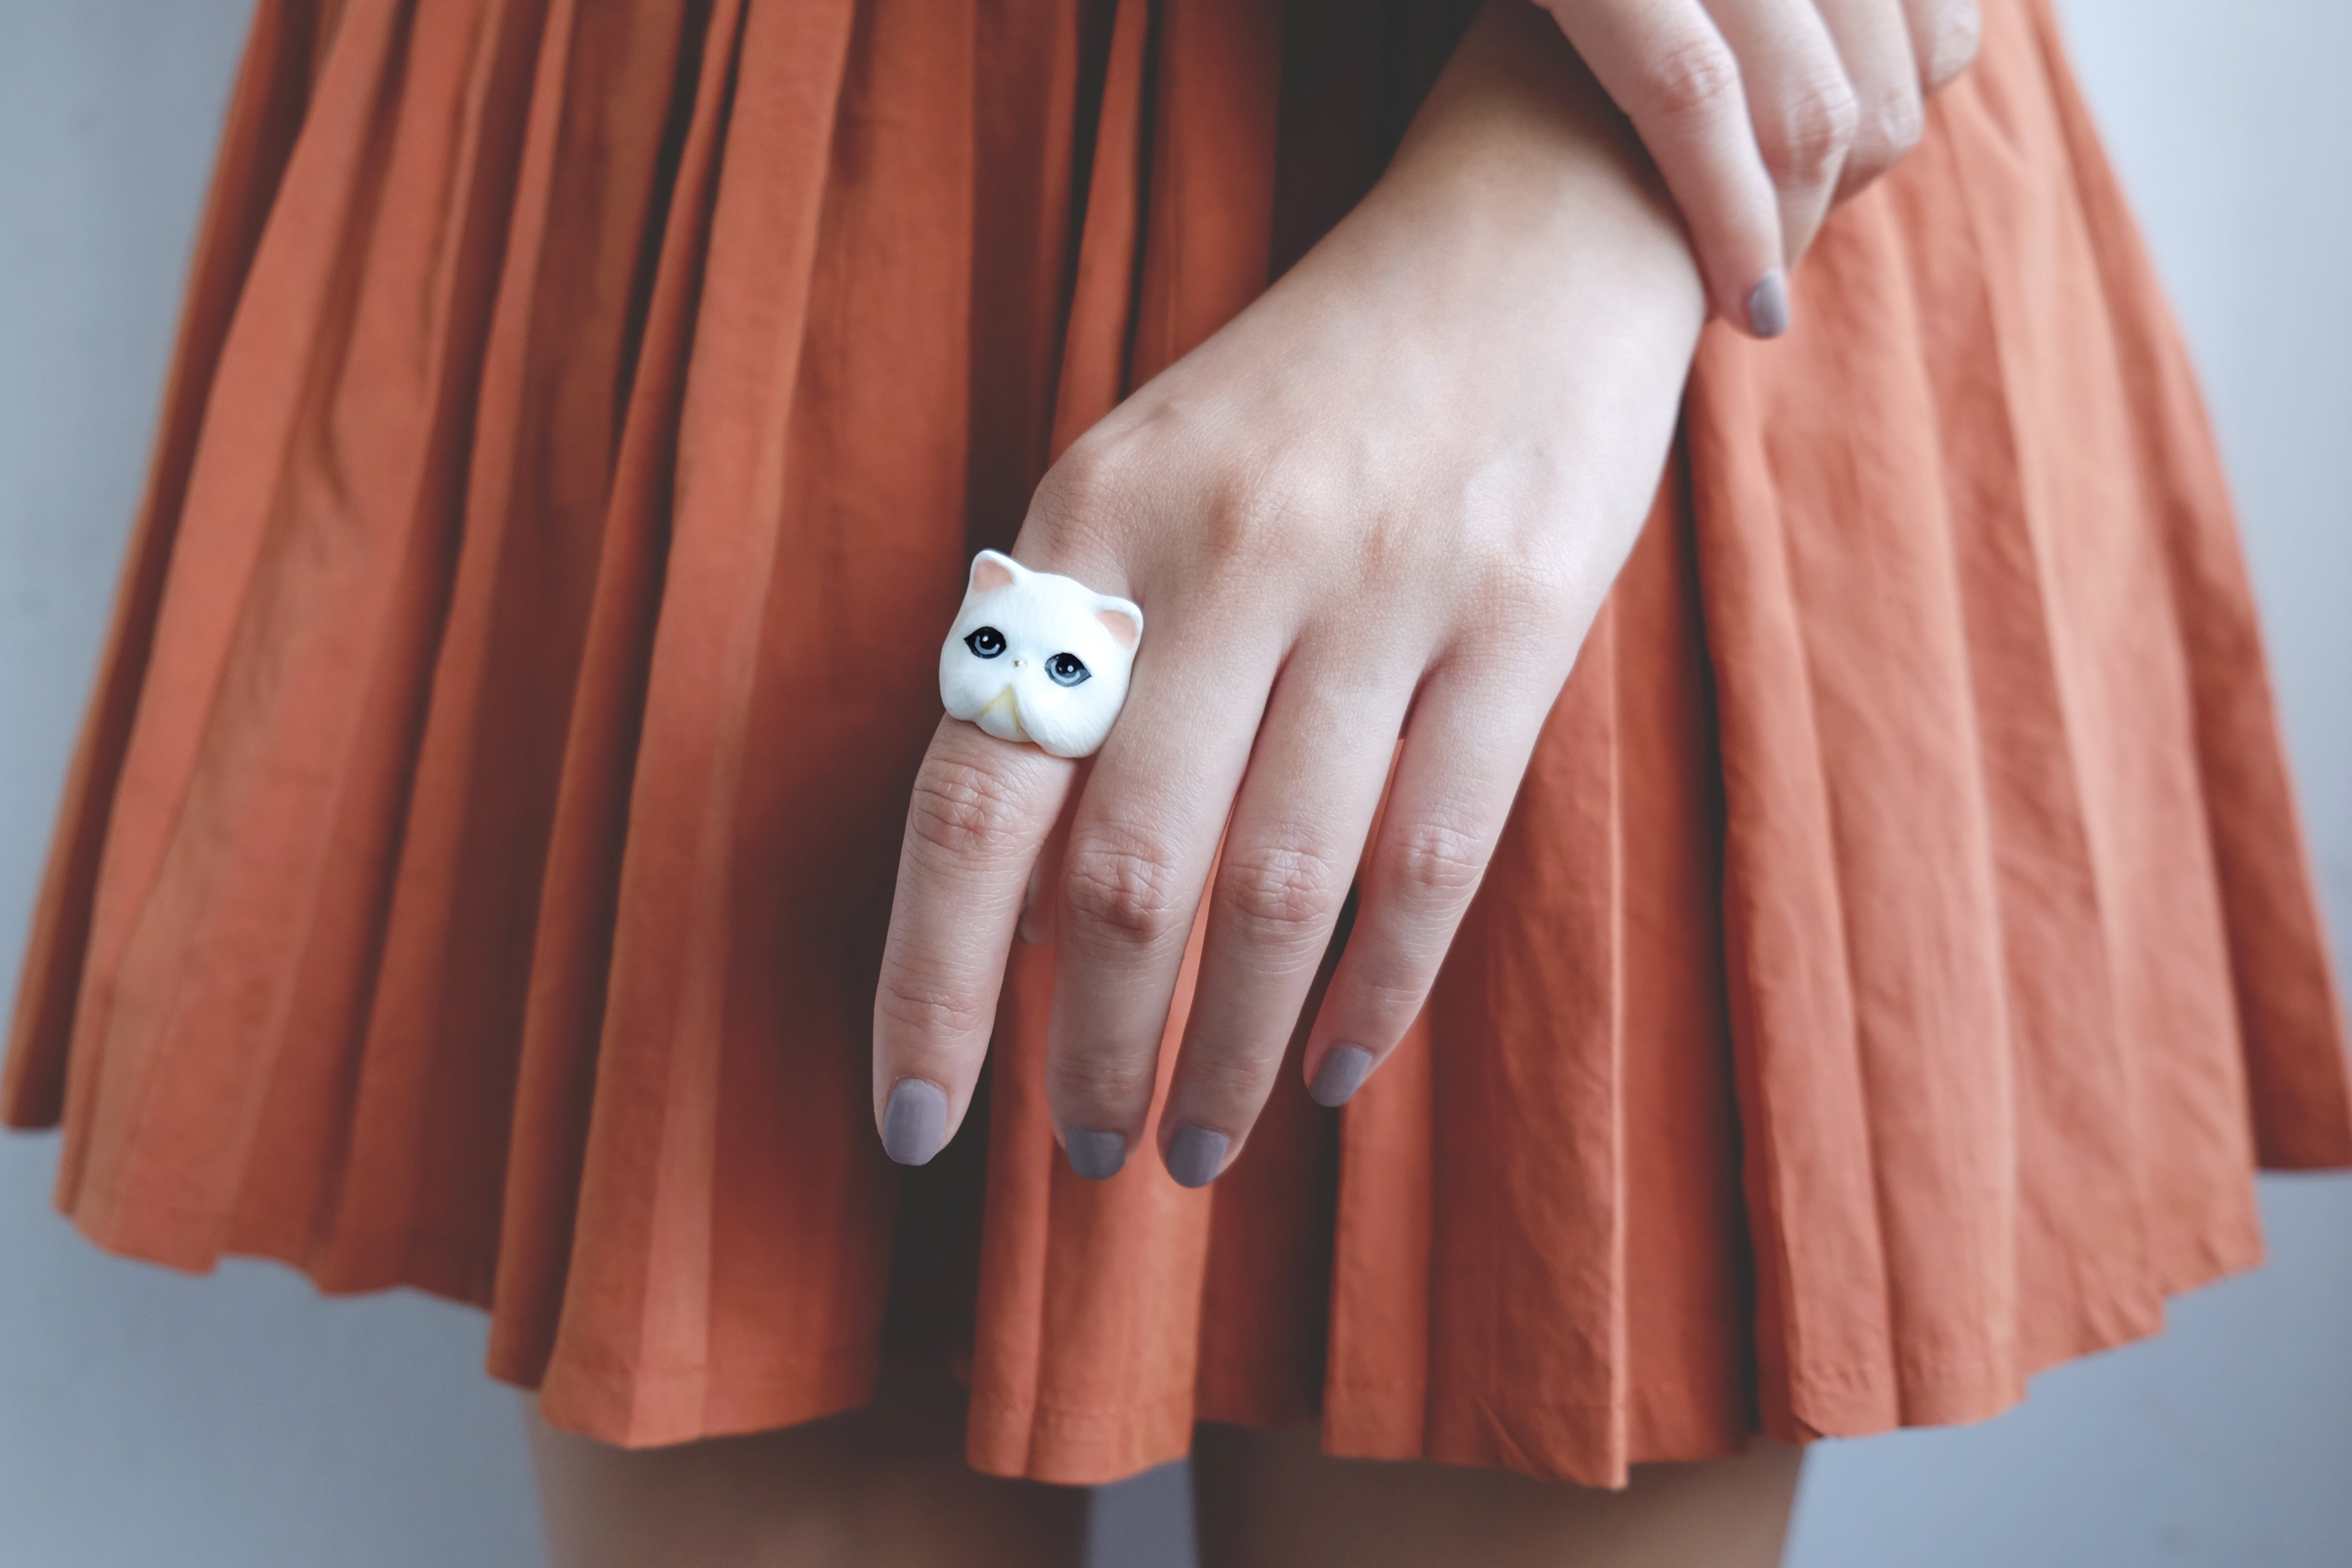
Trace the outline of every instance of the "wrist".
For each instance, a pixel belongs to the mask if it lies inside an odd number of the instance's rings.
[[[1595,312],[1645,321],[1686,363],[1707,310],[1704,284],[1685,230],[1640,143],[1549,19],[1523,0],[1490,0],[1436,83],[1381,181],[1311,259],[1372,270],[1417,292],[1413,307],[1455,319],[1450,331],[1578,334],[1591,328]],[[1458,319],[1483,305],[1501,307],[1509,320],[1484,322]]]

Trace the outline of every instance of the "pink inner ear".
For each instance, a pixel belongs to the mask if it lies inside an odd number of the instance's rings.
[[[1140,631],[1132,617],[1123,611],[1105,609],[1097,612],[1097,617],[1123,647],[1132,649],[1138,645]]]
[[[1003,563],[991,559],[980,559],[975,562],[970,582],[970,591],[976,593],[990,592],[1011,584],[1013,578],[1011,572]]]

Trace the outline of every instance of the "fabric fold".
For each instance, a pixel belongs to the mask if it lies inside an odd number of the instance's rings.
[[[195,240],[194,259],[168,376],[157,446],[129,544],[92,700],[74,755],[32,926],[0,1088],[0,1125],[52,1126],[63,1117],[70,1037],[89,938],[98,868],[151,650],[156,617],[213,384],[237,304],[308,110],[312,77],[332,26],[297,0],[268,0],[259,8],[228,106],[217,170]]]
[[[2045,0],[1988,0],[1979,63],[1935,102],[1920,151],[1832,220],[1796,279],[1799,330],[1769,346],[1708,331],[1656,505],[1539,740],[1497,857],[1422,1019],[1343,1115],[1306,1098],[1294,1058],[1244,1154],[1209,1192],[1176,1188],[1145,1145],[1111,1183],[1081,1182],[1056,1153],[1042,1080],[1051,953],[1015,951],[982,1099],[957,1145],[919,1173],[889,1166],[870,1127],[870,1002],[911,774],[936,719],[934,647],[975,545],[1009,546],[1046,466],[1128,394],[1240,311],[1369,189],[1467,17],[1461,0],[992,0],[946,18],[921,0],[267,0],[232,101],[151,475],[36,917],[0,1096],[10,1126],[65,1126],[57,1201],[101,1246],[194,1269],[232,1252],[285,1258],[332,1291],[412,1285],[491,1310],[489,1364],[562,1426],[638,1446],[784,1425],[858,1405],[887,1358],[949,1366],[970,1383],[972,1463],[1057,1482],[1105,1481],[1183,1453],[1195,1422],[1317,1423],[1331,1453],[1491,1466],[1612,1486],[1636,1463],[1992,1415],[2050,1363],[2158,1330],[2167,1297],[2260,1258],[2253,1169],[2352,1163],[2352,1074],[2236,531],[2187,356],[2074,88]],[[1181,1037],[1198,934],[1166,1037]]]
[[[502,1204],[489,1365],[494,1374],[535,1387],[544,1379],[564,1299],[587,1146],[633,775],[670,527],[677,428],[729,106],[734,90],[742,7],[730,3],[683,11],[666,152],[676,153],[675,184],[658,196],[663,217],[619,445],[552,816],[527,983],[513,1121]]]

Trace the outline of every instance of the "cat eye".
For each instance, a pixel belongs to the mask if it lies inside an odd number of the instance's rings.
[[[1091,672],[1083,661],[1071,652],[1058,652],[1046,661],[1045,668],[1050,678],[1058,685],[1065,687],[1074,687],[1090,679]]]
[[[1003,653],[1007,645],[1003,635],[994,626],[982,626],[962,639],[975,656],[985,659],[995,658]]]

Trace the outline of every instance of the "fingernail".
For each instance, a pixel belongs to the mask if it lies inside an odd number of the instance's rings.
[[[1170,1174],[1180,1185],[1189,1188],[1202,1188],[1215,1179],[1220,1171],[1230,1142],[1228,1135],[1195,1126],[1184,1126],[1174,1134],[1168,1147],[1165,1163]]]
[[[1746,303],[1749,330],[1759,338],[1774,339],[1787,331],[1790,324],[1791,310],[1784,273],[1780,268],[1767,273],[1753,288]]]
[[[946,1093],[938,1085],[918,1078],[902,1079],[893,1087],[885,1109],[881,1135],[885,1151],[893,1161],[905,1165],[921,1165],[936,1156],[944,1141],[948,1107]]]
[[[1372,1053],[1356,1045],[1339,1044],[1328,1048],[1307,1088],[1311,1098],[1322,1106],[1335,1108],[1345,1104],[1366,1079],[1373,1066]]]
[[[1126,1139],[1118,1132],[1084,1129],[1067,1129],[1063,1136],[1066,1155],[1073,1171],[1081,1177],[1094,1181],[1107,1180],[1120,1170],[1127,1155]]]

